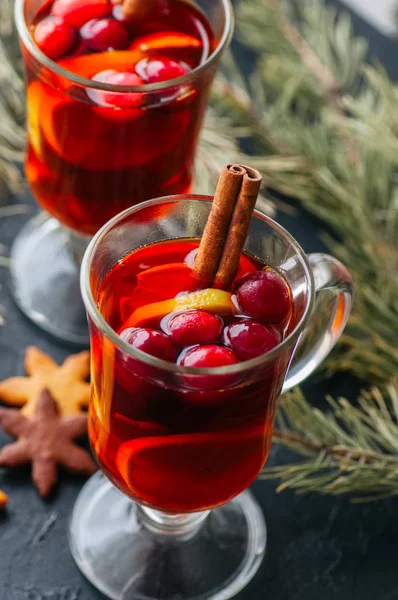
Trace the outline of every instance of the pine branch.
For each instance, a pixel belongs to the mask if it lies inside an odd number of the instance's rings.
[[[322,91],[328,98],[330,104],[340,111],[340,100],[338,94],[340,87],[336,78],[329,68],[323,63],[318,55],[313,50],[310,45],[299,32],[288,17],[278,0],[264,0],[266,4],[276,13],[281,26],[281,29],[287,41],[290,42],[304,66],[314,75],[321,85]]]
[[[21,73],[21,62],[18,41],[13,22],[13,2],[7,0],[1,2],[0,11],[0,204],[7,187],[17,194],[22,190],[23,182],[21,172],[17,165],[22,163],[25,140],[25,134],[24,129],[21,125],[24,117],[24,82]]]
[[[284,171],[272,164],[264,171],[264,179],[270,188],[297,198],[332,229],[339,239],[326,238],[330,248],[354,273],[356,296],[354,312],[338,352],[334,354],[328,364],[330,370],[349,370],[359,377],[378,383],[389,381],[394,376],[398,362],[398,346],[396,333],[398,329],[398,192],[396,169],[398,150],[398,115],[397,90],[382,70],[364,65],[367,44],[353,37],[349,19],[342,14],[338,17],[319,0],[303,0],[295,5],[295,26],[291,21],[290,3],[277,3],[270,0],[251,0],[240,4],[237,22],[239,38],[259,53],[258,67],[252,81],[253,97],[262,107],[260,121],[263,129],[256,124],[253,130],[262,151],[269,152],[270,138],[263,131],[276,132],[277,140],[284,150],[280,158],[288,162],[294,156],[299,168]],[[360,82],[360,73],[366,77]]]
[[[368,501],[398,494],[398,381],[388,385],[384,395],[377,387],[361,395],[358,407],[354,407],[345,399],[335,401],[329,398],[332,411],[326,414],[310,405],[298,389],[282,398],[274,440],[304,457],[304,461],[265,469],[261,476],[264,479],[282,479],[278,492],[291,487],[300,493],[317,492],[331,495],[352,494],[354,501]]]
[[[280,3],[275,0],[264,0],[273,10],[277,11],[279,20],[281,24],[281,30],[296,52],[302,63],[314,77],[318,82],[327,103],[329,107],[339,115],[345,116],[344,104],[339,95],[340,89],[339,83],[332,72],[316,53],[294,25],[287,15],[282,9]],[[357,165],[360,159],[354,139],[350,133],[343,127],[343,134],[347,149],[347,156],[353,166]]]

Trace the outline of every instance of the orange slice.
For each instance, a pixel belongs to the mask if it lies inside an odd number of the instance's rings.
[[[191,121],[191,113],[187,110],[177,111],[172,117],[162,111],[140,110],[141,117],[127,123],[117,123],[103,118],[95,112],[99,108],[71,98],[63,92],[37,81],[28,86],[28,130],[32,146],[38,156],[42,157],[42,135],[47,143],[62,159],[78,167],[96,171],[111,171],[139,167],[155,160],[161,163],[166,161],[166,154],[173,151],[181,152],[179,145],[183,139]],[[92,55],[78,59],[92,58],[99,55]],[[132,111],[122,111],[128,113]]]
[[[119,413],[112,415],[112,428],[114,431],[116,436],[123,440],[133,439],[138,439],[144,437],[155,436],[159,436],[167,434],[167,428],[161,424],[151,421],[139,421],[130,419]]]
[[[232,301],[231,293],[216,289],[210,288],[188,293],[176,298],[161,301],[137,308],[130,316],[124,324],[122,328],[142,326],[145,322],[159,319],[170,313],[191,310],[205,310],[212,313],[219,314],[234,314],[235,307]]]
[[[137,277],[137,286],[130,297],[125,297],[121,299],[120,306],[121,321],[125,321],[135,309],[143,305],[158,301],[166,300],[177,295],[182,291],[189,292],[198,288],[198,283],[195,270],[189,265],[185,263],[173,263],[165,265],[159,265],[148,269],[140,273]]]
[[[116,456],[116,466],[131,492],[144,501],[167,510],[198,510],[211,507],[226,501],[247,486],[260,471],[265,458],[264,426],[258,426],[247,430],[210,433],[199,433],[141,438],[121,444]]]
[[[45,119],[58,107],[63,105],[66,100],[61,94],[48,86],[44,87],[42,83],[38,81],[34,81],[28,86],[27,93],[27,130],[30,142],[37,156],[42,158],[41,130],[40,126],[41,122],[41,116],[43,119],[43,112],[47,113]]]
[[[176,31],[162,31],[164,32],[153,33],[137,38],[131,45],[129,49],[132,51],[138,51],[142,53],[159,53],[159,51],[166,54],[171,51],[180,50],[187,50],[192,49],[197,51],[202,49],[202,42],[193,36]]]
[[[58,61],[59,66],[79,76],[90,79],[98,73],[107,69],[113,69],[117,71],[133,71],[137,62],[141,60],[144,56],[140,50],[136,49],[135,51],[130,50],[95,53],[91,54],[68,58]],[[63,88],[68,87],[69,83],[64,80]],[[59,81],[63,82],[61,76]]]

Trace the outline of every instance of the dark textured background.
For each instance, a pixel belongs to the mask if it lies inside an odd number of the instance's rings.
[[[348,498],[323,498],[316,495],[297,496],[290,492],[275,495],[275,483],[258,481],[252,487],[263,509],[268,523],[268,544],[266,557],[256,579],[238,596],[239,600],[333,600],[398,600],[397,546],[398,534],[398,501],[385,501],[370,505],[352,505]],[[29,469],[17,472],[0,471],[0,486],[10,497],[9,508],[0,517],[0,600],[98,600],[103,598],[80,574],[70,555],[67,542],[67,524],[76,497],[82,485],[81,480],[64,477],[58,491],[48,503],[43,502],[29,482]],[[0,330],[0,379],[23,373],[23,358],[26,345],[35,344],[61,362],[70,351],[47,337],[23,317],[13,304],[7,289],[6,271],[0,269],[0,301],[7,307],[7,325]],[[383,37],[358,18],[354,18],[355,31],[370,40],[371,56],[379,58],[394,78],[398,76],[397,43]],[[322,250],[322,245],[318,238],[320,224],[310,217],[301,213],[297,217],[280,215],[279,221],[288,228],[308,252]],[[325,382],[313,380],[304,387],[312,403],[320,403],[325,393],[355,395],[356,384],[345,375]],[[10,246],[14,237],[28,216],[26,216],[0,220],[0,243]],[[282,458],[287,452],[275,445],[271,453],[270,464]],[[7,443],[7,437],[0,432],[0,444]]]

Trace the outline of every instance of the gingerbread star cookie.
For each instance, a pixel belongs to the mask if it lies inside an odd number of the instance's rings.
[[[47,388],[58,404],[61,416],[67,416],[75,414],[88,407],[90,396],[90,385],[85,381],[89,374],[90,366],[90,353],[86,351],[68,357],[60,367],[49,355],[33,346],[26,349],[25,362],[26,377],[12,377],[0,382],[0,399],[7,404],[18,407],[23,407],[22,412],[25,416],[30,417],[34,415],[37,402],[43,389]]]
[[[59,407],[48,389],[44,389],[38,397],[32,417],[27,418],[18,410],[6,408],[0,408],[0,424],[7,433],[17,439],[0,450],[0,467],[15,467],[29,463],[32,463],[32,478],[42,497],[47,497],[57,482],[57,466],[62,466],[73,473],[83,475],[92,475],[96,469],[93,461],[88,452],[74,444],[74,440],[85,435],[87,431],[87,414],[83,413],[65,417],[61,416]]]
[[[2,510],[7,505],[8,499],[7,495],[3,492],[0,489],[0,510]]]

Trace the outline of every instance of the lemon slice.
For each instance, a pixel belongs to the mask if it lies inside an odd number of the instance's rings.
[[[154,303],[137,308],[130,316],[124,324],[124,328],[138,326],[148,321],[159,319],[170,313],[192,310],[203,310],[217,314],[234,314],[235,310],[231,293],[218,289],[208,288],[201,290],[195,291],[175,298]]]

